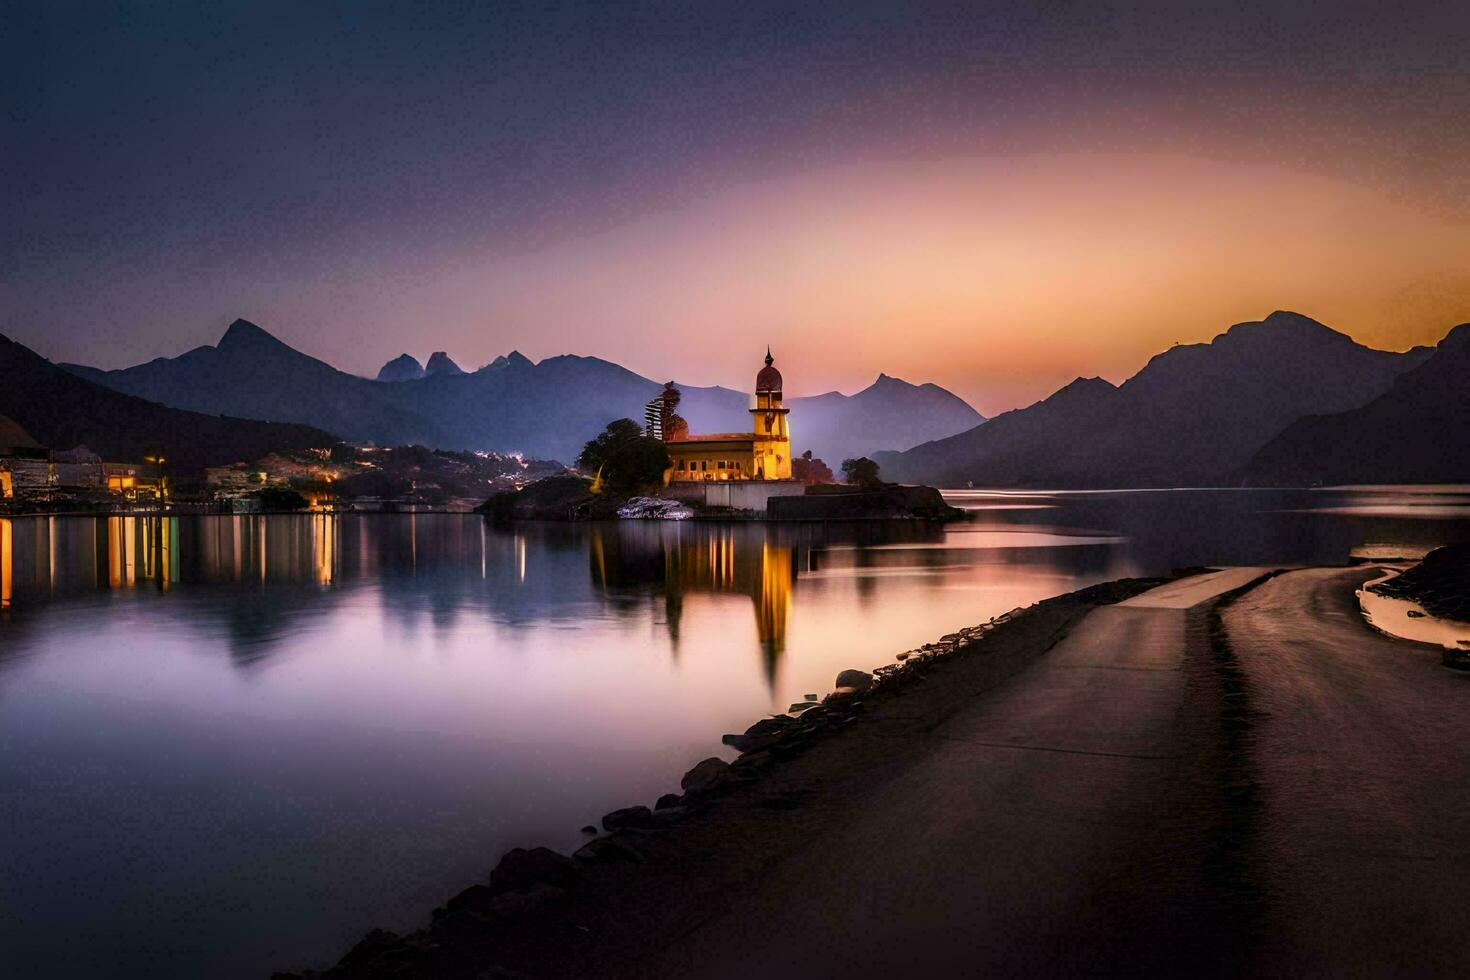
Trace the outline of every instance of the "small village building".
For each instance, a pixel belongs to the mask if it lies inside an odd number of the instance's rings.
[[[33,496],[47,492],[51,484],[51,467],[48,451],[17,423],[6,416],[0,416],[0,498]]]
[[[162,460],[148,457],[143,463],[102,463],[102,476],[107,490],[128,500],[151,499],[162,499],[166,494],[166,483],[162,470]]]
[[[84,445],[68,450],[56,451],[51,454],[53,484],[60,489],[89,490],[100,490],[103,486],[103,465],[100,457]]]

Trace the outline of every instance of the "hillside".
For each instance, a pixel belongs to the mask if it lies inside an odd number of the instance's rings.
[[[1380,483],[1470,483],[1470,325],[1457,325],[1419,366],[1399,376],[1387,391],[1363,406],[1348,411],[1299,419],[1262,447],[1242,470],[1242,477],[1250,483],[1281,485]]]
[[[256,459],[271,453],[334,445],[339,439],[306,425],[273,423],[201,414],[164,406],[116,391],[75,375],[0,335],[0,416],[7,416],[47,448],[70,449],[83,444],[108,460],[133,461],[148,455],[165,455],[175,471]]]
[[[300,422],[319,426],[356,440],[392,444],[424,442],[433,437],[433,426],[387,396],[394,388],[342,372],[289,346],[249,321],[235,319],[216,346],[203,346],[173,358],[160,358],[131,368],[107,371],[68,364],[61,366],[88,379],[126,393],[177,408],[260,420]]]
[[[954,485],[1097,487],[1212,485],[1239,479],[1239,471],[1261,447],[1297,419],[1310,414],[1331,414],[1360,406],[1387,390],[1399,374],[1423,362],[1430,352],[1424,348],[1402,354],[1370,349],[1303,315],[1279,311],[1262,320],[1237,324],[1207,344],[1179,345],[1154,357],[1142,370],[1116,389],[1102,381],[1076,382],[1039,404],[1004,415],[969,433],[880,459],[889,478]]]

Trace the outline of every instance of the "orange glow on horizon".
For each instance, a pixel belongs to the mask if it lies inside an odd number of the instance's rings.
[[[988,416],[1043,397],[1080,375],[1121,382],[1174,342],[1205,342],[1238,321],[1261,319],[1277,308],[1300,311],[1369,345],[1393,349],[1437,341],[1453,324],[1470,318],[1470,228],[1368,188],[1286,169],[1166,155],[1067,154],[861,167],[746,186],[690,207],[520,257],[488,261],[443,286],[444,294],[462,297],[443,319],[462,323],[461,345],[488,361],[484,324],[537,340],[532,358],[570,351],[607,357],[650,377],[743,389],[749,382],[731,366],[731,347],[777,345],[782,362],[792,366],[789,396],[864,388],[881,371],[915,382],[934,381],[958,392]]]

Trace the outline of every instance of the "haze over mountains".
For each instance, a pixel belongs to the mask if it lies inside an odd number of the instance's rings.
[[[1370,470],[1378,480],[1411,479],[1394,473],[1435,473],[1434,479],[1470,479],[1464,460],[1470,429],[1413,433],[1411,417],[1450,423],[1465,416],[1470,395],[1464,382],[1466,327],[1458,328],[1437,347],[1395,353],[1370,349],[1308,317],[1278,310],[1263,321],[1237,324],[1208,344],[1176,346],[1154,357],[1141,371],[1116,388],[1102,379],[1079,379],[1035,405],[1005,413],[967,432],[878,458],[889,478],[950,486],[1111,487],[1282,484],[1358,481]],[[1370,468],[1361,447],[1370,436],[1386,456]]]
[[[120,391],[179,408],[267,420],[307,422],[351,440],[391,444],[417,443],[437,448],[502,451],[570,461],[606,423],[621,416],[641,420],[644,405],[663,385],[600,358],[563,355],[534,363],[516,351],[467,374],[443,352],[435,352],[424,367],[407,353],[383,366],[376,381],[350,375],[290,347],[252,323],[237,319],[218,343],[113,372],[72,364],[62,366],[81,377]],[[786,401],[792,409],[795,452],[807,450],[836,464],[843,458],[913,445],[964,430],[985,420],[969,404],[934,384],[914,385],[883,375],[870,387],[850,397],[837,392]],[[684,396],[680,410],[695,431],[748,431],[749,393],[724,388],[680,386]],[[752,355],[752,378],[760,360]]]

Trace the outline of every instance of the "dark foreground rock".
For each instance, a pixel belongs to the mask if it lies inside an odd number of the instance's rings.
[[[767,518],[774,520],[818,520],[835,521],[858,520],[954,520],[964,516],[964,512],[947,504],[938,490],[927,486],[886,485],[874,488],[860,488],[841,486],[810,486],[804,495],[775,497],[768,502]]]
[[[626,502],[626,497],[592,493],[590,481],[574,474],[561,474],[530,483],[519,491],[505,491],[491,497],[476,510],[497,521],[506,522],[547,520],[568,521],[616,518],[618,506]]]
[[[281,977],[364,978],[645,977],[647,959],[696,927],[717,909],[748,898],[761,881],[761,869],[800,853],[806,842],[849,822],[875,787],[906,772],[932,751],[934,727],[972,706],[976,693],[1003,682],[1043,655],[1095,606],[1117,602],[1160,583],[1156,580],[1123,580],[1042,602],[906,652],[899,662],[873,671],[870,688],[860,694],[848,685],[795,718],[785,715],[758,721],[744,734],[743,754],[732,764],[713,757],[696,764],[681,780],[684,796],[664,795],[651,815],[654,827],[623,826],[587,843],[570,859],[542,849],[509,852],[487,884],[473,885],[445,905],[426,928],[403,937],[375,929],[330,970],[277,975]],[[616,822],[644,823],[646,808],[634,806],[608,815]]]
[[[1391,579],[1371,587],[1371,591],[1390,597],[1408,600],[1419,604],[1431,615],[1470,623],[1470,545],[1461,544],[1444,547],[1432,551],[1417,565]]]

